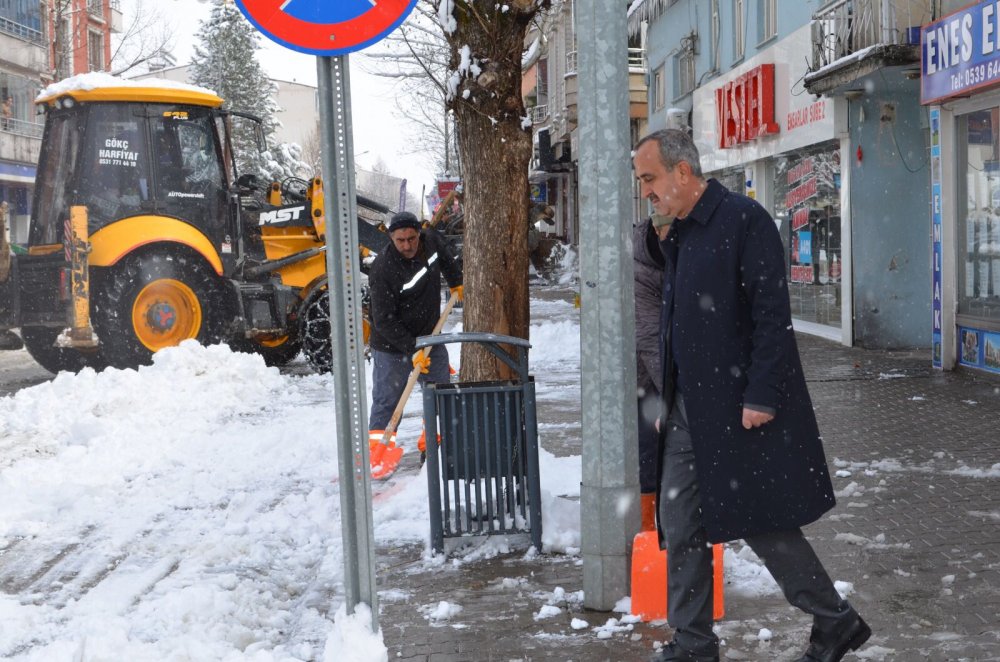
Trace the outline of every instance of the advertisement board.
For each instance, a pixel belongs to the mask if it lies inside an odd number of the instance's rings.
[[[957,11],[921,28],[921,103],[929,104],[956,96],[967,96],[971,91],[997,84],[1000,80],[1000,7],[994,2],[978,2]]]
[[[695,89],[693,96],[693,136],[701,154],[701,165],[705,172],[712,173],[837,138],[833,98],[817,98],[806,92],[803,86],[803,78],[808,73],[809,59],[801,54],[811,52],[813,48],[811,26],[805,25],[736,68]],[[747,88],[747,84],[758,85],[753,95],[771,103],[765,84],[773,85],[773,106],[755,120],[748,131],[733,136],[730,114],[720,114],[717,103],[720,93],[725,99]],[[773,116],[773,125],[766,120]],[[723,139],[729,133],[732,139]]]

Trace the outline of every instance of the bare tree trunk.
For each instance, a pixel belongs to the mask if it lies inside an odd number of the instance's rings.
[[[489,332],[525,338],[529,337],[527,220],[529,195],[528,169],[531,152],[531,132],[523,119],[526,114],[521,95],[522,59],[526,29],[538,10],[548,3],[531,0],[512,0],[504,5],[458,0],[454,3],[455,30],[446,36],[452,51],[450,69],[458,73],[458,86],[450,102],[455,114],[465,193],[464,279],[465,289],[464,330],[472,332]],[[510,372],[487,351],[471,344],[462,349],[462,381],[476,381],[505,378]]]
[[[474,111],[459,110],[458,120],[460,125],[459,144],[465,168],[465,192],[464,281],[467,294],[463,322],[465,331],[488,332],[527,338],[529,322],[528,289],[527,202],[529,195],[527,172],[531,149],[531,136],[518,126],[492,124],[489,118]],[[502,378],[509,372],[492,356],[473,345],[463,346],[462,379],[468,381]]]

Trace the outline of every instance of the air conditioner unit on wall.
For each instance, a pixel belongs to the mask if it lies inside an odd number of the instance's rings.
[[[666,110],[666,128],[671,129],[675,129],[688,131],[690,127],[689,117],[690,113],[687,109],[673,107]]]

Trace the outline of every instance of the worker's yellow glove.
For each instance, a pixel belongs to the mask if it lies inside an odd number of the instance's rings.
[[[464,285],[460,285],[455,287],[450,288],[450,292],[457,296],[457,301],[463,301],[464,297]]]
[[[428,374],[431,361],[430,355],[425,355],[423,350],[419,350],[412,356],[412,363],[415,368],[419,368],[421,374]]]

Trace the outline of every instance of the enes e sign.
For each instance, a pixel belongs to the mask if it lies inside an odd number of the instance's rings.
[[[921,102],[926,104],[952,97],[966,94],[973,90],[1000,82],[1000,2],[991,0],[971,5],[922,28]]]

